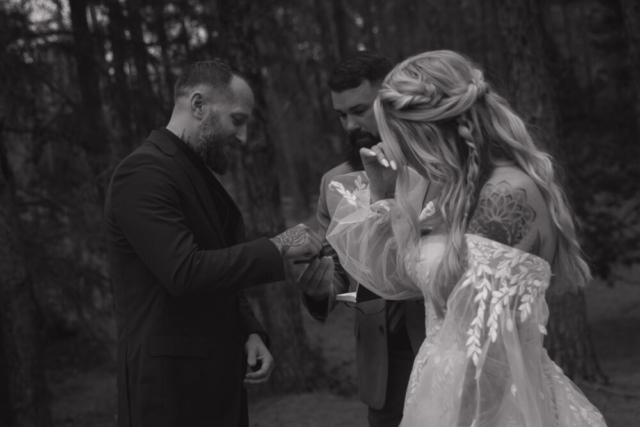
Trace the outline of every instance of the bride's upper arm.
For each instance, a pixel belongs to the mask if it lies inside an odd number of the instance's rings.
[[[555,248],[555,237],[547,204],[540,190],[530,177],[518,168],[509,168],[505,170],[497,170],[481,190],[475,210],[469,222],[467,233],[476,234],[546,259],[551,261]]]

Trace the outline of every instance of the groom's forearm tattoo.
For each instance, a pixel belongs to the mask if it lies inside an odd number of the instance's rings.
[[[305,235],[306,233],[304,229],[299,227],[294,227],[294,228],[287,230],[281,234],[275,237],[270,239],[277,247],[280,252],[282,256],[285,256],[291,247],[302,246],[305,242]]]
[[[476,209],[467,229],[469,233],[477,234],[512,247],[518,246],[518,248],[537,255],[539,254],[541,242],[539,232],[531,229],[531,223],[536,219],[536,212],[527,202],[527,192],[522,188],[514,188],[504,180],[496,184],[487,184],[481,191]]]

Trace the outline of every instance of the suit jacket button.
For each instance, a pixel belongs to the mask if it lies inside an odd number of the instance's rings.
[[[379,326],[379,331],[382,332],[380,333],[384,335],[384,326],[380,325]]]

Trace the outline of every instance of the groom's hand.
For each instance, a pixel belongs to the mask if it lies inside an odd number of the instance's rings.
[[[258,334],[250,334],[245,346],[245,350],[247,355],[247,364],[253,371],[245,374],[244,385],[249,388],[254,387],[267,382],[274,367],[274,359]]]
[[[320,237],[307,226],[303,224],[299,224],[277,236],[270,239],[277,247],[284,259],[290,260],[293,259],[309,259],[317,255],[322,250],[322,245]]]

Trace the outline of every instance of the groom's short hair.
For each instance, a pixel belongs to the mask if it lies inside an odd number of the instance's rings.
[[[188,95],[189,91],[199,85],[208,85],[216,89],[226,89],[234,76],[240,77],[248,83],[248,79],[238,70],[227,63],[220,60],[197,61],[186,68],[175,84],[174,89],[174,102],[182,96]]]
[[[372,85],[381,82],[391,70],[393,67],[392,63],[384,56],[376,52],[368,51],[361,51],[342,61],[336,65],[330,75],[327,83],[331,91],[338,93],[358,87],[367,79]]]

